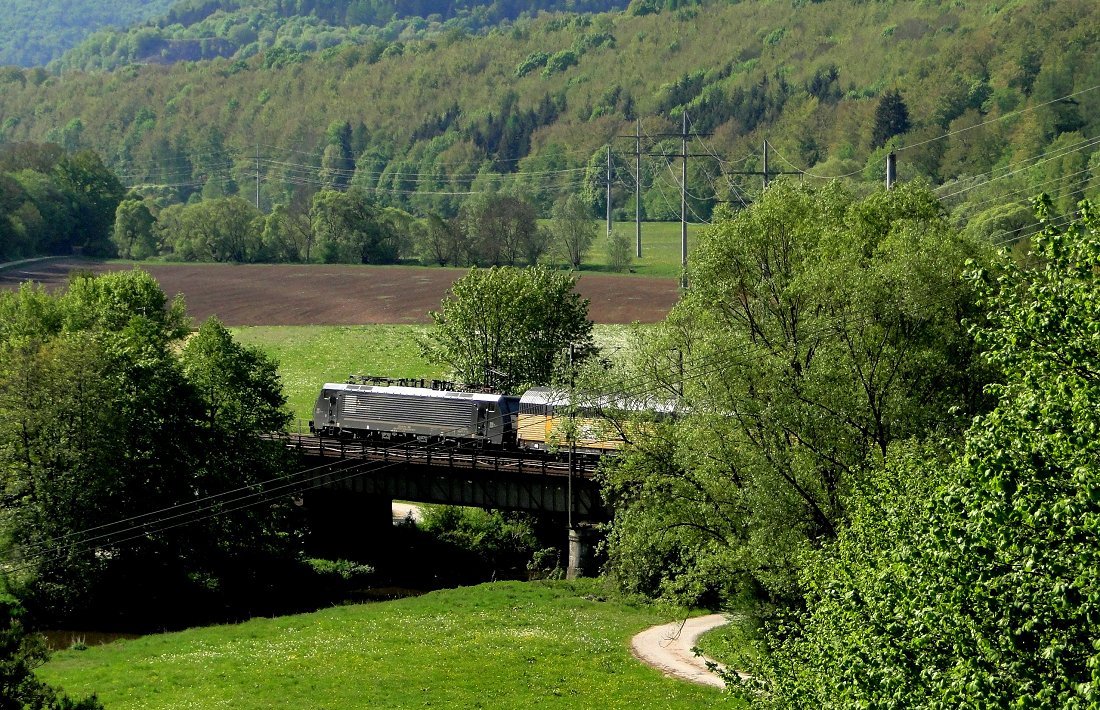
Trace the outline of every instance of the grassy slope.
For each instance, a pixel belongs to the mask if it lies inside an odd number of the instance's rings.
[[[366,605],[340,607],[314,613],[146,637],[79,652],[61,652],[38,673],[46,680],[78,694],[95,691],[109,708],[348,708],[445,707],[674,708],[736,703],[714,690],[667,679],[630,657],[629,637],[646,626],[669,621],[652,610],[611,601],[597,601],[598,581],[576,583],[501,583],[437,592],[417,598]]]
[[[760,634],[747,620],[735,621],[706,633],[698,640],[697,645],[703,654],[725,664],[729,667],[744,668],[740,661],[747,659],[750,663],[756,659],[759,649]]]

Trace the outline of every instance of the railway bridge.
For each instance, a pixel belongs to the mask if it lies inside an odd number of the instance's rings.
[[[593,524],[610,518],[601,498],[595,476],[596,460],[577,456],[571,462],[540,452],[510,452],[454,446],[374,443],[293,433],[284,437],[285,445],[299,456],[311,491],[317,491],[324,500],[325,516],[318,522],[331,538],[354,536],[372,522],[390,524],[392,500],[477,507],[529,512],[559,518],[568,530],[568,576],[580,576],[592,572]]]

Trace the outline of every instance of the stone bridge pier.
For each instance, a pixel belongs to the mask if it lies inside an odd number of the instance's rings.
[[[579,577],[595,576],[599,571],[596,562],[595,550],[598,539],[598,533],[595,527],[589,524],[577,524],[568,530],[568,563],[566,575],[567,579],[575,579]]]

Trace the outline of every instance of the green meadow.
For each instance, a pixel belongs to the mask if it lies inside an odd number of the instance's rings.
[[[421,357],[417,341],[427,336],[429,325],[365,325],[361,326],[259,326],[237,327],[229,329],[239,342],[257,346],[276,359],[290,409],[304,431],[308,431],[306,423],[312,416],[312,409],[321,385],[327,382],[345,382],[350,375],[372,375],[396,378],[447,378],[445,368],[431,364]],[[624,346],[631,326],[597,324],[594,329],[595,339],[606,353]]]
[[[679,278],[681,271],[681,228],[679,222],[642,222],[642,259],[634,258],[629,267],[631,273],[642,276]],[[606,236],[606,222],[599,222],[597,239],[581,264],[580,271],[609,271],[607,255],[608,240]],[[613,222],[613,229],[629,236],[632,247],[631,254],[635,254],[636,235],[634,222]],[[708,224],[688,224],[688,244],[689,254]]]
[[[647,626],[669,622],[673,616],[610,596],[599,579],[573,582],[504,582],[442,591],[395,601],[336,607],[312,613],[149,636],[79,651],[62,651],[38,672],[41,678],[78,696],[95,691],[107,708],[235,708],[519,708],[523,707],[658,710],[712,706],[742,707],[736,700],[718,690],[669,679],[631,657],[629,639]]]
[[[321,386],[327,382],[345,382],[350,375],[373,375],[400,378],[443,378],[444,370],[427,362],[421,357],[417,342],[427,331],[427,326],[413,325],[364,325],[360,326],[252,326],[231,328],[233,335],[239,342],[257,346],[276,359],[289,407],[296,418],[307,422],[312,416],[312,408]]]

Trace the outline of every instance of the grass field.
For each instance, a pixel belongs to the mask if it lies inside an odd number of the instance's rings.
[[[642,222],[642,247],[643,257],[632,262],[630,268],[634,274],[645,276],[678,278],[681,273],[681,236],[679,223],[660,222],[646,223]],[[599,228],[599,235],[593,247],[582,262],[580,271],[608,271],[607,262],[607,240],[605,236],[606,224],[600,221]],[[688,254],[707,225],[688,224]],[[612,228],[629,235],[631,244],[635,245],[635,226],[633,222],[615,222]]]
[[[514,708],[518,707],[668,709],[719,705],[738,708],[736,701],[716,690],[668,679],[633,658],[628,647],[630,636],[646,627],[671,620],[651,608],[604,600],[600,581],[582,580],[578,582],[499,583],[435,592],[416,598],[363,605],[338,607],[318,612],[152,636],[79,651],[62,651],[38,672],[41,678],[79,696],[95,691],[107,708],[402,708],[417,707]]]
[[[444,369],[429,363],[420,356],[417,340],[428,332],[428,326],[404,325],[369,325],[365,326],[267,326],[235,327],[230,330],[239,342],[258,346],[277,360],[289,406],[295,417],[304,423],[312,418],[312,409],[321,385],[327,382],[345,382],[350,374],[374,375],[398,378],[444,378],[447,374]],[[623,346],[630,326],[614,325],[595,325],[594,334],[599,345],[607,351]]]
[[[321,386],[327,382],[345,382],[350,374],[373,375],[400,378],[408,377],[441,378],[444,374],[443,369],[430,365],[420,355],[416,340],[428,331],[426,326],[404,325],[368,325],[364,326],[260,326],[231,328],[233,335],[240,342],[258,346],[277,360],[289,407],[297,419],[308,420],[312,417],[312,408]]]
[[[739,619],[735,617],[732,622],[708,632],[698,639],[697,646],[703,654],[731,667],[738,667],[740,662],[747,658],[751,662],[757,658],[758,646],[754,645],[760,640],[760,632],[743,618]]]

